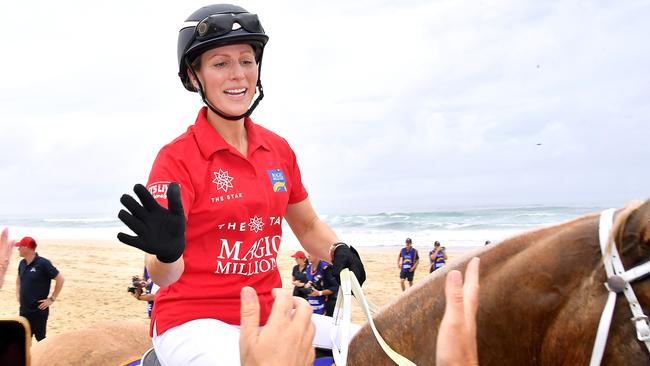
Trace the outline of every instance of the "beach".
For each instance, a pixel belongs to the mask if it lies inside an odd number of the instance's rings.
[[[137,300],[127,292],[133,275],[141,275],[143,264],[143,256],[142,252],[115,241],[105,240],[58,240],[39,240],[37,251],[40,255],[50,260],[60,271],[65,278],[65,284],[58,298],[51,308],[47,330],[48,336],[86,328],[98,322],[116,320],[130,320],[141,322],[145,330],[149,323],[146,308],[146,302]],[[367,280],[363,287],[368,299],[380,306],[393,300],[402,293],[399,282],[399,272],[396,265],[399,247],[360,247],[359,251],[367,270]],[[17,316],[19,307],[16,299],[15,284],[18,264],[20,260],[17,250],[13,253],[11,264],[7,273],[4,286],[0,292],[0,317]],[[281,247],[277,260],[284,288],[291,289],[291,270],[295,263],[291,255],[295,249]],[[420,253],[421,261],[416,271],[414,282],[422,281],[428,274],[429,262],[426,256],[430,248],[414,246]],[[353,321],[360,324],[366,321],[358,305],[353,300]],[[459,254],[455,253],[450,255],[450,260]]]

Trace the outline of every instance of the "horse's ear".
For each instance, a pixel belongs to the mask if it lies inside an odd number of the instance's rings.
[[[650,199],[641,204],[630,212],[624,220],[625,221],[618,233],[616,240],[623,251],[628,252],[634,257],[639,256],[639,259],[647,257],[650,253]]]

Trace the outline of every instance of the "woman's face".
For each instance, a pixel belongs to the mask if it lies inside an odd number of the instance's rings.
[[[226,114],[235,116],[244,114],[248,109],[255,94],[258,72],[254,51],[251,45],[245,44],[234,44],[208,50],[201,55],[201,67],[196,73],[202,84],[208,100],[215,107]]]
[[[295,258],[295,260],[296,264],[301,265],[303,265],[305,262],[305,258]]]

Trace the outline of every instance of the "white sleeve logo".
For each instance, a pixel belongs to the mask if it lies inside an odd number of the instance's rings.
[[[168,185],[171,183],[168,181],[161,181],[159,182],[154,182],[148,185],[147,188],[155,200],[156,199],[160,198],[164,199],[167,199],[167,195]]]

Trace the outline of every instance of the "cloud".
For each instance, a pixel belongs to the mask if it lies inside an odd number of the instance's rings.
[[[254,120],[285,137],[296,151],[307,187],[319,212],[347,212],[433,209],[439,206],[476,204],[622,201],[647,196],[645,185],[650,175],[642,166],[650,150],[644,138],[650,134],[647,124],[650,51],[644,46],[650,8],[645,2],[525,2],[505,1],[485,2],[463,1],[337,1],[317,3],[245,1],[241,5],[259,14],[271,38],[265,52],[262,74],[266,97],[254,114]],[[192,124],[201,101],[181,87],[177,77],[176,38],[179,24],[203,2],[170,3],[149,1],[90,4],[75,0],[57,3],[38,2],[1,4],[0,25],[11,57],[0,58],[0,67],[7,71],[0,86],[0,125],[4,139],[0,148],[1,178],[5,189],[0,210],[10,212],[116,210],[119,195],[145,179],[157,150]]]

